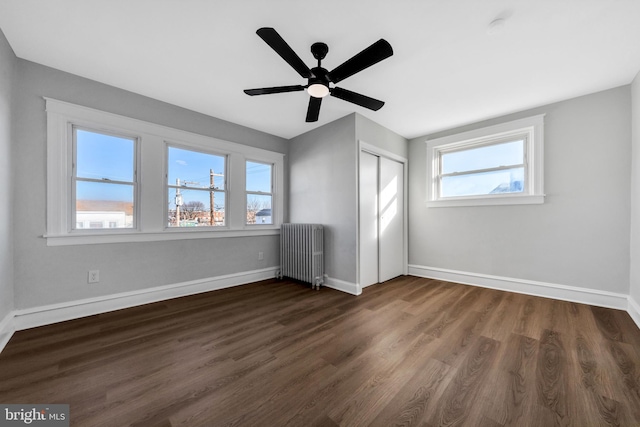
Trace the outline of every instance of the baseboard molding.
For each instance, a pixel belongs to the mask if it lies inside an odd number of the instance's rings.
[[[362,293],[362,289],[357,284],[329,277],[325,274],[324,279],[323,287],[324,286],[354,295],[359,295]]]
[[[627,311],[632,319],[640,329],[640,304],[636,301],[630,296],[628,298],[628,306]]]
[[[4,348],[15,331],[41,326],[107,312],[155,302],[246,284],[275,277],[279,267],[272,267],[264,269],[238,273],[105,296],[25,309],[15,310],[7,314],[0,322],[0,353]],[[629,296],[622,294],[541,282],[414,265],[410,265],[408,273],[411,275],[525,294],[593,305],[626,310],[640,329],[640,304]],[[325,276],[324,286],[354,295],[360,295],[363,289],[357,284]]]
[[[9,341],[15,331],[13,326],[13,322],[14,312],[10,311],[0,322],[0,353]]]
[[[628,295],[610,292],[543,282],[474,273],[415,265],[409,265],[409,274],[421,277],[429,278],[501,290],[561,300],[617,309],[628,310],[629,304]]]
[[[263,269],[220,276],[128,292],[81,300],[17,310],[13,311],[12,329],[16,331],[107,312],[175,298],[246,284],[275,277],[278,267],[271,267]]]

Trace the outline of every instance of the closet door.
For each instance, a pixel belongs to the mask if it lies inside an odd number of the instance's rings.
[[[384,157],[379,157],[379,190],[378,215],[379,219],[378,232],[378,254],[379,274],[378,281],[382,282],[404,274],[404,268],[404,175],[403,164]]]
[[[360,285],[364,287],[391,279],[404,273],[404,167],[403,163],[362,151],[360,157],[359,189],[360,205]]]
[[[360,154],[359,190],[360,196],[360,279],[360,285],[363,287],[378,283],[378,180],[378,157],[363,151]]]

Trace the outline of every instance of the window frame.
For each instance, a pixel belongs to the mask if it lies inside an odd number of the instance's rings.
[[[165,171],[164,175],[165,195],[165,206],[168,206],[169,202],[168,192],[169,188],[176,188],[176,185],[170,185],[168,181],[169,171],[169,161],[168,156],[169,148],[175,148],[187,151],[216,156],[224,158],[224,190],[214,190],[225,194],[225,224],[222,226],[201,226],[196,228],[200,229],[219,230],[228,229],[227,213],[229,190],[228,192],[229,184],[228,176],[229,162],[229,154],[215,150],[207,150],[199,147],[195,147],[179,143],[176,143],[165,141]],[[183,227],[170,227],[165,222],[165,231],[173,232],[174,229],[180,231]],[[205,189],[201,188],[195,188],[185,187],[190,190],[205,191]],[[165,210],[165,216],[169,212]]]
[[[48,246],[54,246],[212,238],[221,238],[266,235],[278,235],[283,221],[284,197],[284,153],[277,152],[185,131],[45,97],[47,124],[47,136],[46,233],[44,237]],[[71,169],[73,161],[73,126],[94,130],[98,132],[137,138],[137,206],[136,229],[84,229],[72,230],[71,185]],[[226,175],[226,197],[225,226],[193,227],[167,227],[167,143],[192,150],[227,156]],[[273,224],[250,228],[246,223],[245,166],[246,159],[273,164],[273,203],[274,209]]]
[[[265,227],[272,226],[275,221],[274,220],[276,213],[276,207],[274,203],[274,175],[275,165],[270,162],[264,162],[264,161],[247,158],[245,161],[245,177],[246,179],[246,168],[248,162],[257,163],[270,166],[271,168],[271,190],[269,193],[258,191],[252,191],[247,189],[247,184],[245,178],[245,224],[248,227]],[[271,212],[272,224],[257,224],[259,223],[249,224],[246,220],[248,216],[247,201],[249,194],[260,195],[267,195],[271,197]]]
[[[110,181],[113,183],[132,184],[133,188],[133,227],[128,228],[102,227],[112,232],[137,230],[139,222],[138,216],[139,206],[139,191],[138,172],[140,165],[140,154],[139,150],[140,142],[137,136],[121,133],[110,132],[103,130],[92,129],[88,127],[71,124],[71,128],[72,158],[70,175],[71,175],[70,203],[71,215],[70,214],[68,229],[70,233],[81,232],[79,233],[95,232],[98,228],[85,228],[77,226],[76,188],[76,184],[78,180],[85,182],[100,182],[99,180],[84,178],[78,178],[77,173],[77,135],[76,130],[80,130],[119,138],[132,140],[134,145],[133,150],[133,182]]]
[[[433,207],[477,206],[525,204],[539,204],[544,203],[544,114],[542,114],[473,130],[426,141],[427,151],[427,207]],[[440,185],[442,177],[450,174],[441,174],[442,155],[455,152],[489,146],[524,139],[524,171],[525,181],[522,192],[445,197],[440,195]],[[480,169],[474,172],[479,173]]]

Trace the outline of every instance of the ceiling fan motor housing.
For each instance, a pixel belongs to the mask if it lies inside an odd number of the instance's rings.
[[[308,85],[310,86],[314,84],[321,84],[327,87],[329,87],[330,80],[328,76],[328,71],[321,67],[315,67],[311,69],[313,76],[308,79]]]
[[[318,98],[322,98],[328,95],[331,91],[329,87],[330,80],[328,76],[328,71],[321,67],[316,67],[311,69],[313,76],[308,79],[307,91],[311,97]]]

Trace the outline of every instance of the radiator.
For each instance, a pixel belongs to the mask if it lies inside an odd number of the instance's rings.
[[[324,280],[323,228],[323,226],[318,224],[302,224],[284,223],[281,227],[281,264],[280,277],[287,277],[306,282],[319,289]]]

